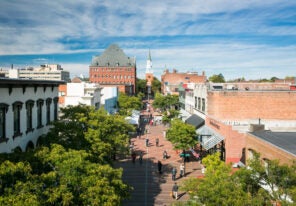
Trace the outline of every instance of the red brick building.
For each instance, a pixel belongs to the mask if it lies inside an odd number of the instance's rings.
[[[101,55],[93,57],[91,65],[89,67],[89,78],[90,82],[95,83],[99,83],[103,87],[114,86],[118,87],[119,91],[131,95],[135,93],[136,83],[136,62],[135,58],[133,58],[126,56],[122,49],[116,44],[111,44]]]
[[[225,84],[204,85],[203,87],[207,88],[205,94],[194,93],[192,105],[194,113],[205,120],[205,126],[198,131],[203,137],[202,145],[207,150],[220,150],[223,158],[227,162],[231,162],[236,163],[241,162],[246,163],[246,159],[250,158],[251,151],[260,152],[263,159],[280,159],[280,163],[291,163],[291,160],[296,160],[296,110],[295,106],[296,100],[296,91],[290,90],[289,85],[285,84],[255,83],[250,85],[242,84],[231,85]],[[254,131],[254,125],[265,126],[261,133]],[[205,99],[205,109],[200,109],[198,99]],[[196,91],[205,91],[200,88],[198,84]]]
[[[252,159],[255,151],[260,153],[260,157],[265,164],[270,160],[278,159],[281,164],[285,164],[290,165],[296,160],[296,132],[279,132],[267,130],[262,129],[262,130],[253,131],[246,134],[246,144],[243,152],[245,153],[246,159]]]
[[[196,72],[178,73],[177,70],[174,69],[172,73],[171,73],[167,70],[165,70],[163,74],[161,76],[161,90],[164,95],[171,94],[179,95],[179,88],[180,84],[193,83],[204,83],[208,80],[207,79],[204,72],[200,75]]]

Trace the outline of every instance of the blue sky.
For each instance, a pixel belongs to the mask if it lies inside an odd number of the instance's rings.
[[[138,77],[144,78],[147,57],[149,49],[151,50],[154,74],[159,78],[165,68],[170,70],[176,69],[180,72],[194,71],[200,73],[204,70],[207,76],[222,73],[227,80],[242,77],[248,79],[269,78],[275,76],[282,78],[289,76],[296,76],[296,0],[206,0],[160,0],[141,1],[137,0],[45,0],[41,1],[33,0],[0,0],[0,68],[9,68],[12,63],[16,69],[27,66],[35,66],[46,63],[54,63],[61,64],[64,69],[70,71],[72,77],[82,74],[88,77],[88,67],[94,55],[100,55],[111,43],[117,43],[127,55],[137,59]]]

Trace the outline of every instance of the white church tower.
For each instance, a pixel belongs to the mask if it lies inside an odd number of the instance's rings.
[[[151,86],[154,76],[153,77],[152,63],[150,50],[149,48],[149,52],[146,64],[146,76],[147,86]]]

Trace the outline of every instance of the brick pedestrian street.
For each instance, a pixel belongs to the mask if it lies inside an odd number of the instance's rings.
[[[183,161],[180,157],[178,152],[174,150],[171,143],[164,138],[164,133],[168,128],[161,124],[150,126],[147,124],[142,125],[143,129],[148,129],[148,133],[143,135],[139,138],[135,137],[130,140],[134,143],[134,149],[136,152],[137,158],[134,164],[130,156],[118,160],[114,166],[123,168],[123,180],[134,188],[131,194],[131,198],[123,202],[123,205],[130,206],[150,206],[155,205],[159,206],[170,205],[176,201],[187,201],[190,196],[179,189],[178,196],[179,196],[178,200],[173,199],[170,195],[174,182],[177,182],[178,186],[185,179],[189,177],[197,177],[201,175],[201,164],[192,157],[190,162],[186,162],[185,167],[185,172],[186,176],[181,178],[179,177],[180,165]],[[177,170],[176,181],[173,182],[171,172],[174,166]],[[161,160],[162,166],[162,174],[158,174],[158,167],[157,162]],[[169,156],[169,159],[163,159],[163,151],[166,150]],[[143,161],[141,165],[139,159],[139,154],[142,150],[143,154]],[[146,148],[146,138],[149,138],[149,146]],[[159,147],[156,146],[156,138],[159,138]],[[146,111],[142,111],[142,115],[146,115],[149,116]]]

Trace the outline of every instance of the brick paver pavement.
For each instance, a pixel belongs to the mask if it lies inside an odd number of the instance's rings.
[[[123,205],[130,206],[150,206],[155,205],[159,206],[170,205],[174,202],[179,201],[185,201],[189,199],[189,195],[179,190],[179,196],[178,200],[173,199],[170,195],[174,182],[177,182],[178,186],[185,179],[189,177],[197,177],[201,175],[201,164],[197,161],[186,162],[185,167],[186,176],[182,178],[179,177],[179,170],[182,160],[177,152],[173,148],[171,143],[165,139],[163,132],[168,128],[161,124],[154,126],[142,125],[147,129],[149,129],[149,133],[143,135],[139,138],[132,138],[131,140],[134,144],[134,148],[137,154],[137,158],[135,163],[132,163],[131,157],[122,158],[116,162],[115,166],[123,168],[123,180],[134,188],[131,194],[131,198],[123,202]],[[172,181],[171,173],[172,167],[176,167],[178,172],[176,181]],[[158,173],[157,161],[161,161],[162,165],[162,174]],[[162,154],[165,149],[170,157],[164,161]],[[144,154],[142,163],[141,165],[138,156],[141,150]],[[146,148],[145,142],[145,138],[149,138],[149,146]],[[156,138],[159,138],[159,147],[156,146]],[[141,113],[145,115],[145,112]]]

